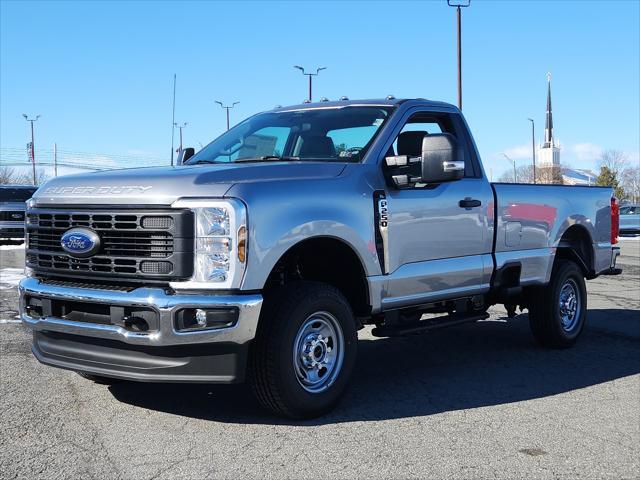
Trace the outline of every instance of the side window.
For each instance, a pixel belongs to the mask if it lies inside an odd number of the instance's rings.
[[[442,133],[443,131],[439,123],[434,120],[436,119],[420,118],[419,115],[411,117],[407,123],[403,127],[398,137],[394,142],[393,145],[394,152],[398,152],[398,138],[406,132],[417,132],[414,134],[408,134],[404,136],[406,137],[414,135],[417,139],[420,133],[424,134],[425,133],[431,134],[436,133]],[[421,153],[419,152],[410,156],[417,156]],[[399,155],[403,155],[406,153],[396,153]],[[415,122],[411,120],[415,117]]]
[[[465,170],[465,177],[472,177],[476,176],[474,169],[472,160],[469,153],[470,147],[467,143],[468,140],[467,135],[458,130],[465,127],[460,119],[446,113],[428,112],[419,112],[412,115],[407,121],[386,154],[386,156],[395,155],[406,155],[412,157],[420,156],[422,148],[422,138],[426,135],[444,133],[452,134],[458,141],[458,143],[464,153]]]

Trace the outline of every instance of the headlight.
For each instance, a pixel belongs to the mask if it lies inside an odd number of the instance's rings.
[[[245,271],[247,251],[246,228],[247,221],[245,205],[237,199],[219,200],[195,199],[177,200],[171,207],[176,208],[190,208],[194,213],[195,220],[194,271],[192,278],[186,282],[172,282],[171,287],[178,289],[223,289],[240,288]]]

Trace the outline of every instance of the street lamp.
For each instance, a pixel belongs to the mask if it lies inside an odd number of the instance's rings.
[[[237,104],[241,102],[233,102],[231,106],[226,106],[220,101],[215,101],[215,103],[219,104],[222,108],[226,110],[226,114],[227,130],[231,129],[230,128],[230,117],[229,110],[233,108]]]
[[[461,35],[461,8],[465,8],[470,6],[471,0],[447,0],[448,6],[457,8],[457,49],[458,71],[458,106],[461,111],[462,108],[462,58]]]
[[[312,100],[312,77],[318,75],[320,71],[325,69],[328,67],[321,67],[317,68],[315,73],[307,73],[303,67],[297,65],[293,68],[299,69],[302,73],[304,75],[308,76],[308,86],[309,90],[308,101],[311,102]]]
[[[41,115],[36,115],[36,117],[31,119],[24,113],[23,116],[27,122],[30,122],[31,126],[31,146],[30,150],[33,174],[33,183],[34,187],[37,184],[36,177],[35,154],[34,135],[34,122],[38,120]]]
[[[179,159],[183,149],[183,135],[182,131],[188,124],[189,123],[185,122],[181,125],[177,123],[173,123],[174,127],[179,129],[179,150],[178,157]]]
[[[516,163],[515,160],[511,159],[506,153],[502,152],[502,154],[507,160],[513,164],[514,182],[515,183],[517,183],[516,167]]]
[[[532,118],[528,118],[528,119],[531,123],[532,129],[532,154],[533,176],[533,182],[535,185],[536,181],[536,168],[535,147],[535,123],[533,119]]]

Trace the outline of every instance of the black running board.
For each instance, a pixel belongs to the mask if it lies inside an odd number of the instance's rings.
[[[415,323],[391,325],[387,326],[381,326],[377,327],[372,330],[372,335],[376,337],[395,337],[418,334],[428,331],[486,319],[490,317],[489,313],[483,313],[471,315],[448,315],[421,321]]]

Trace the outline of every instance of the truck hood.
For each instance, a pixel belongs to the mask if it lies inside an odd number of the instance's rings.
[[[179,198],[192,197],[223,197],[235,183],[247,183],[330,178],[338,176],[345,169],[346,163],[310,162],[269,162],[267,163],[211,164],[127,169],[71,175],[55,178],[44,184],[33,197],[39,206],[72,204],[109,205],[169,205]]]

